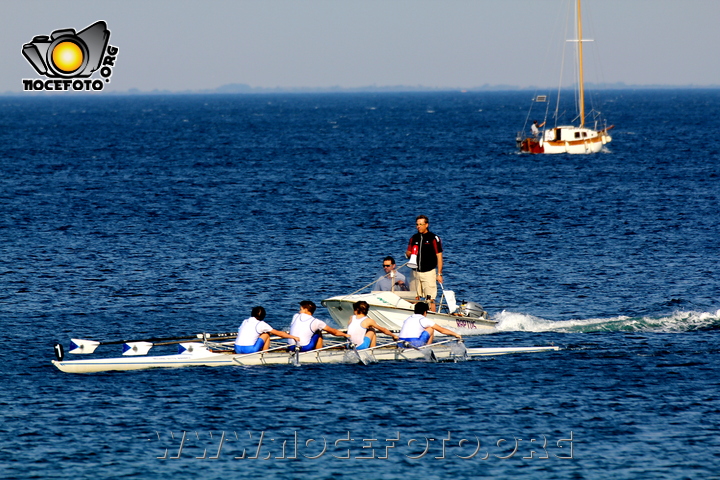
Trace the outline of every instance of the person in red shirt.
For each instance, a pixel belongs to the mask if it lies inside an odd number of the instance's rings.
[[[416,226],[418,233],[412,236],[409,242],[405,256],[409,258],[414,252],[417,256],[416,285],[417,299],[424,299],[428,300],[431,311],[435,311],[435,298],[437,295],[437,282],[443,283],[442,271],[443,269],[443,249],[440,237],[429,231],[429,218],[423,214],[416,217]]]

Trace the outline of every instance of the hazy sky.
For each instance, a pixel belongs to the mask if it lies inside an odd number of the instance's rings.
[[[105,20],[111,32],[110,44],[121,49],[108,91],[210,89],[226,84],[243,83],[258,87],[312,87],[413,86],[467,88],[497,84],[519,86],[557,84],[559,54],[562,43],[567,0],[179,0],[68,1],[0,0],[0,92],[20,92],[23,78],[39,77],[21,54],[22,45],[37,35],[48,35],[55,29],[69,28],[82,29],[98,20]],[[583,0],[584,37],[595,41],[586,45],[589,81],[643,85],[720,85],[720,0]]]

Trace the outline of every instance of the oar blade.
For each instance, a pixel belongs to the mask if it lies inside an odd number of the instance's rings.
[[[207,347],[204,344],[196,342],[190,342],[188,343],[182,343],[178,344],[178,354],[192,354],[197,351],[200,352],[207,351]]]
[[[150,349],[155,344],[148,342],[129,342],[124,344],[123,345],[123,351],[122,355],[127,356],[146,355]]]
[[[344,363],[353,363],[358,364],[367,365],[367,361],[365,359],[360,353],[354,344],[350,343],[347,347],[344,357]]]
[[[94,352],[96,348],[100,345],[100,342],[88,340],[78,339],[71,339],[70,346],[67,353],[80,354],[90,354]]]
[[[468,351],[463,342],[460,341],[450,343],[450,350],[451,356],[454,361],[464,361],[468,359]]]
[[[368,365],[372,363],[376,363],[377,361],[373,354],[373,352],[366,349],[364,350],[357,351],[364,365]]]
[[[293,365],[297,367],[300,366],[300,361],[299,357],[300,351],[300,346],[296,344],[295,343],[294,351],[292,357],[292,361]]]

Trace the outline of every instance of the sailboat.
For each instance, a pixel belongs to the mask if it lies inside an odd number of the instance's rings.
[[[599,125],[600,121],[596,118],[592,128],[586,125],[584,76],[583,67],[583,41],[582,30],[581,0],[576,0],[576,27],[577,35],[576,40],[571,40],[577,44],[578,79],[577,77],[578,89],[577,104],[578,108],[577,125],[557,125],[550,127],[546,127],[547,121],[539,125],[535,123],[531,129],[531,133],[527,135],[525,131],[518,133],[516,140],[520,151],[530,153],[557,154],[561,153],[576,154],[586,154],[600,152],[605,144],[609,143],[612,139],[608,132],[614,126]],[[533,99],[533,103],[542,103],[547,102],[547,95],[538,95]],[[556,122],[558,116],[556,111]]]

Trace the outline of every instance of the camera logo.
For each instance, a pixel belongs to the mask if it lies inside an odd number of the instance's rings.
[[[31,42],[23,45],[22,54],[39,74],[53,80],[31,79],[23,79],[24,91],[65,91],[69,90],[84,91],[101,91],[104,87],[104,82],[109,84],[119,48],[108,45],[110,34],[105,21],[99,21],[78,32],[71,28],[55,30],[49,36],[43,35],[35,36]],[[98,70],[104,81],[97,79],[92,80],[88,78]]]

